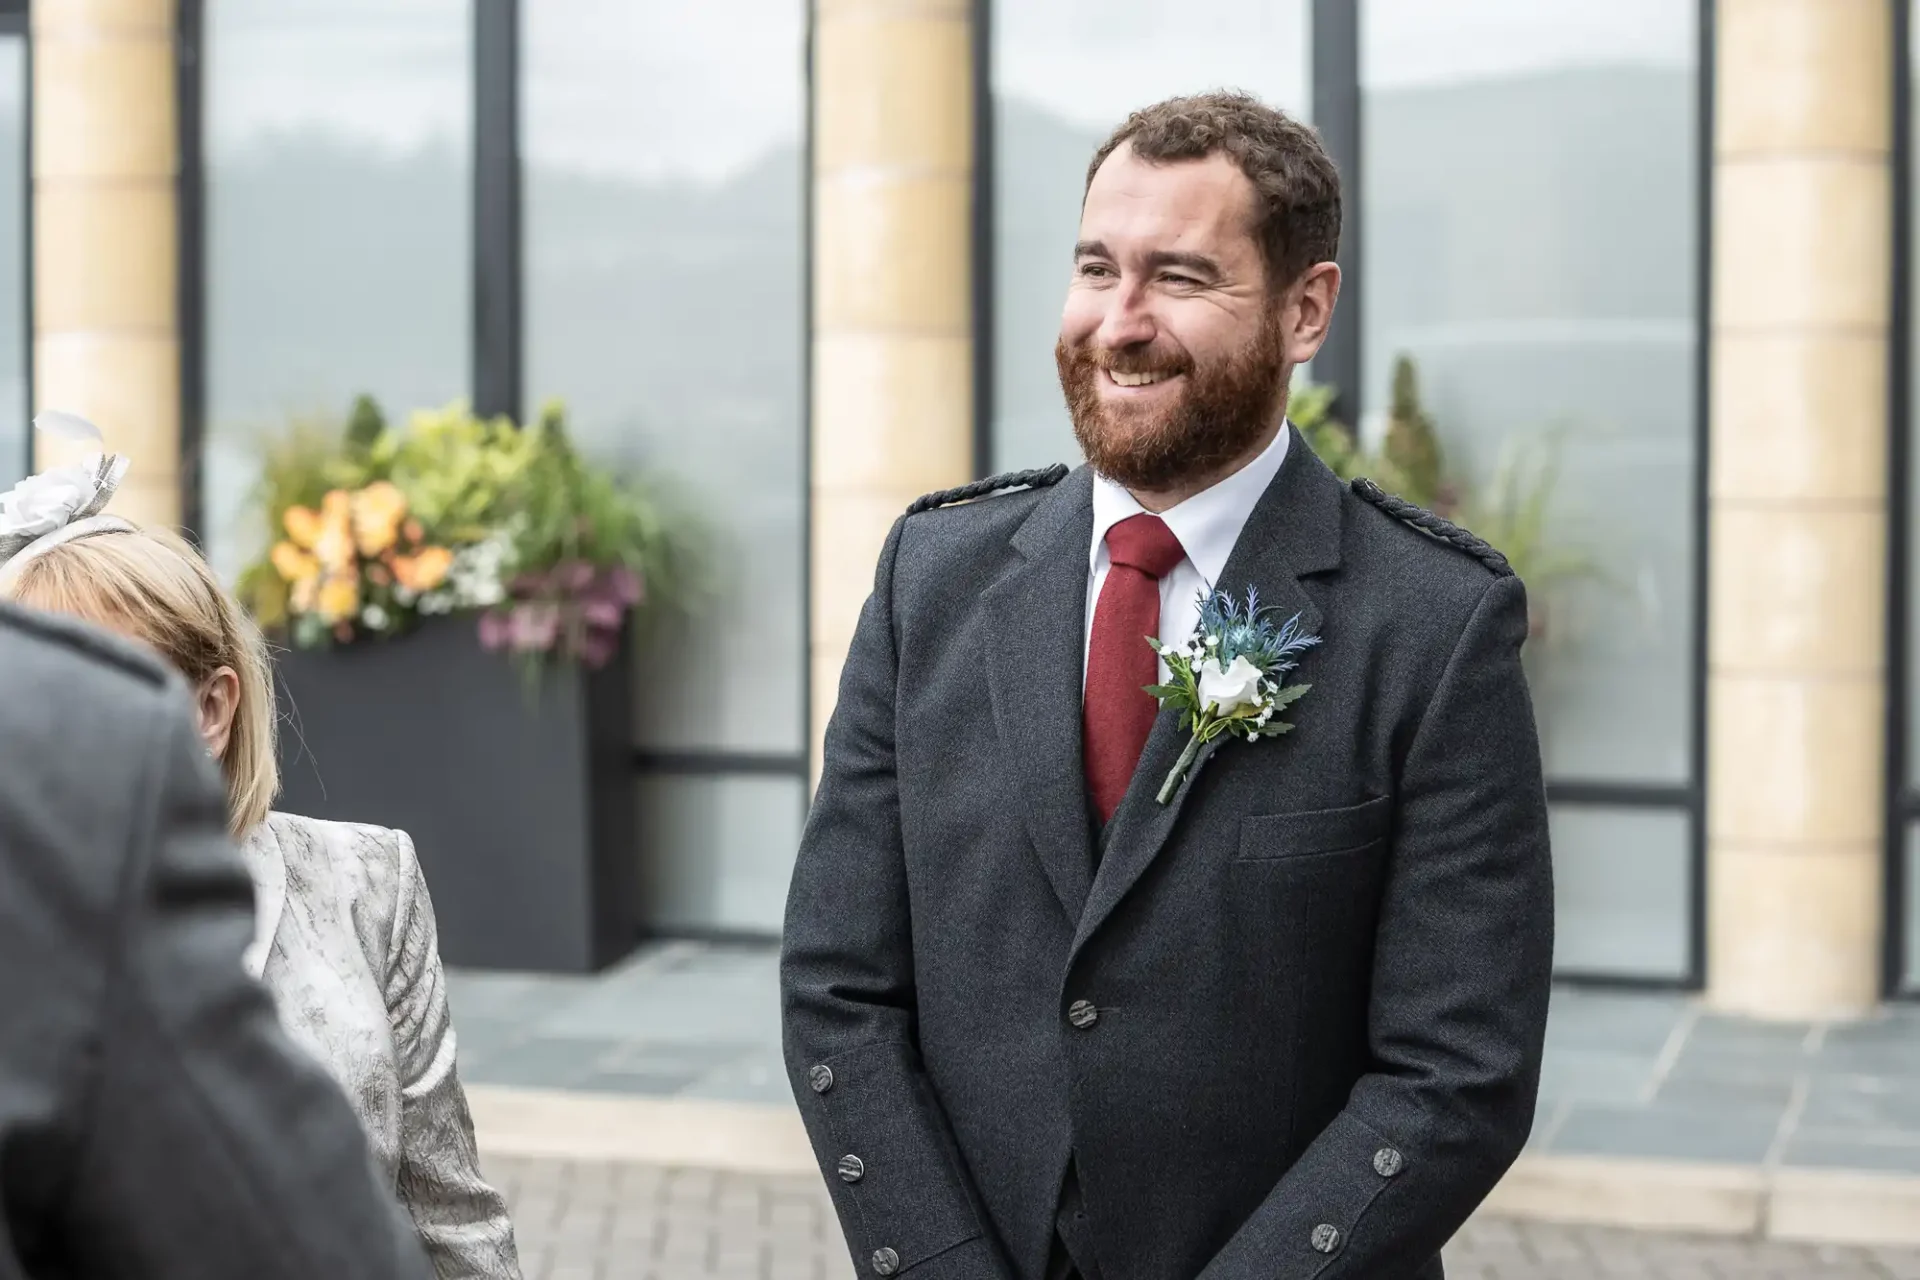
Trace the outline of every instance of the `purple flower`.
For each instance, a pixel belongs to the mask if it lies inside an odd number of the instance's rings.
[[[498,611],[489,611],[480,616],[478,625],[480,641],[484,649],[490,652],[497,651],[506,646],[509,637],[506,616]]]
[[[518,652],[546,652],[553,648],[559,635],[559,610],[551,604],[523,604],[517,606],[510,612],[508,620],[508,635],[511,646]]]
[[[624,565],[614,566],[608,576],[609,584],[616,597],[626,607],[638,606],[644,599],[644,583],[640,576]]]

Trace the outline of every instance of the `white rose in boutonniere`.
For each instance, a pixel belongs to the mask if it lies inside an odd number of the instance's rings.
[[[1237,655],[1224,670],[1217,657],[1208,659],[1197,668],[1199,696],[1203,705],[1219,715],[1230,715],[1242,707],[1255,705],[1259,700],[1263,672],[1244,655]]]
[[[1250,741],[1284,734],[1292,725],[1275,717],[1309,690],[1309,685],[1283,683],[1285,675],[1296,668],[1298,655],[1321,642],[1318,636],[1306,633],[1297,614],[1282,625],[1273,622],[1250,588],[1244,605],[1223,592],[1202,599],[1198,632],[1183,650],[1149,639],[1169,668],[1169,682],[1146,690],[1165,706],[1181,710],[1181,725],[1192,737],[1157,794],[1158,803],[1168,804],[1182,779],[1198,766],[1203,751],[1223,736],[1237,736]]]

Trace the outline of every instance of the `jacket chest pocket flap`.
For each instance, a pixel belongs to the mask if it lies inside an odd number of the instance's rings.
[[[1239,861],[1258,861],[1351,851],[1373,845],[1387,838],[1391,823],[1391,805],[1389,797],[1377,797],[1353,806],[1247,817],[1242,821]]]

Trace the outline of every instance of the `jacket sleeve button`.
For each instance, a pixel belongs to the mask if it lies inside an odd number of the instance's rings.
[[[1372,1160],[1372,1167],[1378,1175],[1384,1178],[1393,1178],[1404,1169],[1404,1158],[1400,1152],[1390,1147],[1383,1147],[1375,1153]]]
[[[875,1251],[871,1258],[871,1265],[876,1274],[883,1277],[893,1276],[899,1270],[900,1260],[898,1254],[891,1248],[884,1247]]]
[[[1333,1254],[1339,1247],[1342,1239],[1340,1231],[1332,1225],[1323,1223],[1315,1227],[1310,1237],[1311,1248],[1323,1254]]]
[[[825,1094],[834,1087],[835,1079],[832,1069],[828,1066],[821,1064],[810,1068],[808,1074],[808,1082],[811,1089],[817,1094]]]
[[[864,1162],[857,1155],[847,1154],[838,1161],[836,1172],[842,1181],[850,1184],[859,1182],[864,1176],[865,1170]]]
[[[1099,1016],[1098,1010],[1091,1002],[1084,1000],[1077,1000],[1067,1010],[1068,1021],[1076,1028],[1083,1030],[1089,1029],[1097,1023]]]

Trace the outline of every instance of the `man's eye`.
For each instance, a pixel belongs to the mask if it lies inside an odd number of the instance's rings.
[[[1111,269],[1104,264],[1096,263],[1083,263],[1079,268],[1079,272],[1082,276],[1093,277],[1104,277],[1111,274]]]
[[[1200,283],[1194,277],[1169,273],[1162,277],[1168,282],[1185,287],[1196,286]]]

